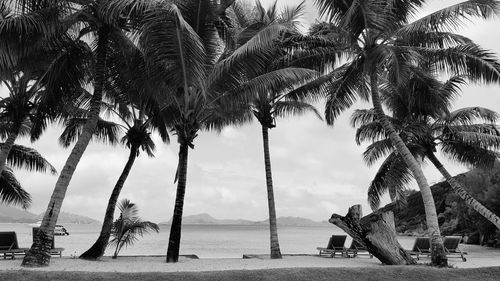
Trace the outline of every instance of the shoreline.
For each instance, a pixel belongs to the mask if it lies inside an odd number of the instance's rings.
[[[284,254],[282,259],[270,259],[268,254],[244,254],[255,258],[195,258],[197,255],[181,255],[178,263],[166,263],[165,255],[145,255],[123,256],[113,259],[109,256],[104,256],[100,261],[89,261],[67,256],[51,258],[51,262],[48,267],[36,268],[26,268],[21,266],[22,257],[18,256],[13,260],[0,260],[0,272],[14,271],[73,272],[117,272],[126,273],[149,272],[193,272],[216,271],[247,270],[261,270],[295,268],[385,268],[389,267],[382,265],[378,259],[363,255],[355,258],[331,257],[306,254]],[[468,252],[467,261],[463,262],[460,257],[449,256],[449,264],[455,268],[475,268],[500,267],[500,249],[477,246],[463,245],[462,249]],[[416,267],[430,263],[430,257],[425,256],[420,258]],[[407,267],[405,266],[393,266],[397,267]]]

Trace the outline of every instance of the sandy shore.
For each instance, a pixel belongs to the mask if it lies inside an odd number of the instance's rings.
[[[289,268],[310,267],[314,268],[323,267],[375,267],[382,266],[380,262],[375,258],[371,259],[365,255],[354,258],[334,258],[314,256],[302,256],[285,256],[280,260],[273,260],[266,258],[238,259],[234,258],[226,259],[199,259],[181,258],[179,262],[175,264],[169,264],[165,263],[165,257],[142,256],[138,257],[118,257],[118,259],[112,259],[109,257],[105,257],[100,261],[95,262],[65,257],[60,258],[56,257],[52,258],[50,267],[29,269],[21,267],[21,257],[14,260],[0,260],[0,270],[18,270],[22,269],[48,271],[78,271],[101,272],[180,272],[203,271],[238,270],[238,269],[249,270],[256,269]],[[459,257],[451,257],[448,262],[455,267],[460,268],[472,268],[481,267],[500,266],[500,249],[495,249],[469,245],[465,245],[462,248],[468,252],[467,261],[463,262]],[[430,259],[426,257],[420,259],[419,263],[429,263]]]

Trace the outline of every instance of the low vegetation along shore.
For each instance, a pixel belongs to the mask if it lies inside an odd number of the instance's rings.
[[[465,269],[441,269],[424,266],[395,266],[391,267],[369,268],[306,268],[258,270],[236,270],[226,271],[204,272],[142,273],[128,273],[106,272],[97,273],[83,272],[51,272],[29,271],[2,271],[2,280],[16,280],[20,281],[29,280],[121,280],[125,281],[130,280],[158,280],[181,281],[212,280],[222,281],[255,280],[277,281],[285,280],[292,281],[311,280],[322,281],[351,280],[356,279],[357,281],[374,280],[453,280],[457,281],[466,280],[480,280],[484,281],[497,280],[500,275],[500,267]]]

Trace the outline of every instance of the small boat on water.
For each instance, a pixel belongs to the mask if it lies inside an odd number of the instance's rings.
[[[64,236],[65,235],[69,235],[69,232],[61,225],[56,225],[54,231],[54,235]]]
[[[69,232],[63,227],[65,226],[60,225],[56,225],[54,231],[54,235],[61,236],[69,235]],[[40,227],[42,220],[40,220],[35,223],[28,224],[29,226],[34,227]]]

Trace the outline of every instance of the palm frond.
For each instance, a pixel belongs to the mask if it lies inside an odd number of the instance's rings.
[[[5,168],[2,172],[0,179],[0,202],[11,205],[20,205],[24,209],[28,208],[31,203],[31,196],[23,189],[21,185],[16,178],[13,172],[9,168]]]
[[[470,22],[472,18],[480,18],[489,19],[500,14],[500,4],[494,0],[470,0],[446,7],[446,8],[439,10],[421,18],[403,27],[401,31],[404,31],[405,33],[417,31],[451,31],[456,30],[463,26],[466,23]]]
[[[305,0],[304,0],[295,6],[286,6],[282,11],[280,17],[279,22],[287,24],[291,29],[297,32],[302,24],[300,19],[304,16],[306,7],[305,4]]]
[[[357,127],[371,123],[376,121],[377,119],[375,112],[373,109],[365,109],[359,110],[361,109],[356,109],[351,116],[350,123],[353,128]]]
[[[317,109],[312,105],[308,103],[300,101],[288,100],[284,100],[282,101],[278,101],[274,103],[274,108],[271,113],[277,116],[282,117],[286,117],[296,115],[301,115],[310,112],[314,114],[321,120],[323,119]]]
[[[380,207],[380,199],[385,193],[389,192],[392,200],[404,199],[404,191],[406,190],[406,186],[412,181],[412,175],[404,160],[395,152],[394,152],[388,156],[377,172],[368,189],[368,202],[373,211]]]
[[[318,76],[317,72],[313,70],[300,68],[284,68],[264,73],[241,84],[241,86],[230,92],[244,92],[249,94],[247,95],[251,98],[253,93],[268,93],[276,97],[281,97],[282,93],[292,90],[298,86],[312,80]]]
[[[8,155],[7,160],[10,166],[25,169],[31,171],[45,172],[48,170],[52,174],[57,174],[57,170],[37,151],[35,149],[27,147],[20,145],[14,144]],[[0,147],[4,146],[5,144],[1,142]]]
[[[491,123],[493,124],[497,122],[500,116],[494,111],[486,108],[480,107],[465,107],[467,108],[462,108],[449,113],[444,119],[448,125],[470,125],[474,122],[479,120]]]
[[[387,156],[394,152],[395,150],[390,139],[386,138],[378,141],[376,141],[369,145],[363,153],[363,159],[365,163],[369,166],[371,166],[376,163],[376,162],[382,158]],[[359,140],[358,136],[357,138],[357,142]]]
[[[359,97],[364,100],[369,100],[369,93],[363,71],[363,60],[359,59],[351,63],[348,64],[343,67],[339,68],[339,72],[341,72],[340,78],[334,81],[329,86],[327,99],[325,109],[325,114],[326,120],[329,125],[333,125],[337,117],[345,110],[351,107],[356,102]]]
[[[208,80],[210,85],[214,84],[220,80],[226,75],[231,75],[231,72],[236,73],[242,72],[251,77],[254,77],[262,73],[262,70],[266,68],[275,57],[277,48],[276,42],[276,38],[279,38],[283,32],[287,30],[286,26],[279,24],[272,24],[262,28],[246,42],[235,50],[227,57],[217,63],[213,69]]]
[[[113,145],[119,142],[118,136],[121,134],[122,128],[121,126],[113,122],[107,121],[99,118],[95,132],[93,135],[93,139],[96,140]],[[87,118],[71,118],[66,121],[64,130],[59,138],[59,143],[64,147],[68,147],[77,140],[83,129],[84,124],[87,122]]]
[[[140,45],[148,59],[148,72],[153,80],[165,81],[170,84],[176,89],[179,88],[187,95],[188,88],[193,86],[198,88],[204,83],[206,74],[205,71],[206,55],[204,46],[202,40],[195,31],[184,19],[181,13],[175,4],[167,2],[159,4],[146,12],[144,24],[140,38]]]
[[[469,44],[474,42],[467,37],[460,34],[450,32],[428,31],[406,29],[406,26],[396,32],[395,36],[400,37],[396,40],[395,44],[401,46],[413,46],[433,48],[445,48],[452,47],[463,44]]]
[[[494,163],[499,160],[499,153],[488,148],[482,147],[477,145],[473,145],[461,142],[443,142],[442,145],[441,150],[449,159],[475,167],[489,168],[493,167]]]
[[[415,48],[418,52],[422,53],[425,58],[433,61],[438,70],[443,71],[447,74],[452,75],[465,75],[471,82],[500,83],[500,63],[495,55],[491,51],[485,50],[474,44],[465,44],[454,47],[442,49],[424,48]]]

